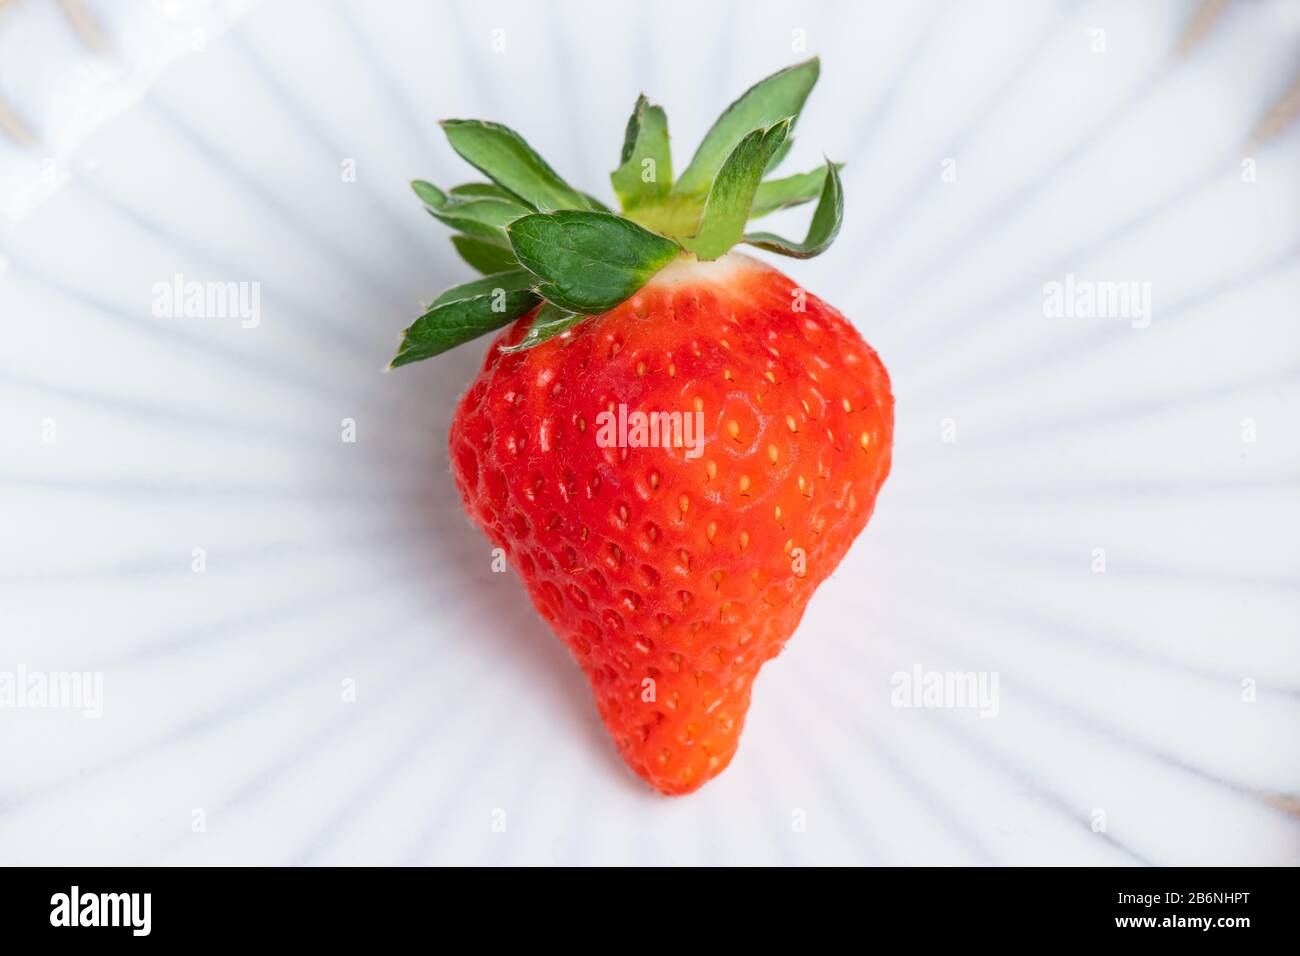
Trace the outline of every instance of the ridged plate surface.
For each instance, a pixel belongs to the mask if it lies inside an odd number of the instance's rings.
[[[284,2],[243,7],[16,1],[0,8],[0,673],[102,675],[102,717],[74,708],[0,707],[0,863],[1294,863],[1300,860],[1300,142],[1296,86],[1300,15],[1294,3],[677,3],[548,3]],[[680,164],[723,105],[760,76],[817,51],[825,64],[787,168],[846,160],[847,225],[827,256],[780,266],[851,317],[889,365],[897,397],[896,461],[871,525],[818,596],[786,653],[762,672],[739,756],[724,775],[688,799],[657,798],[622,767],[597,718],[582,676],[460,513],[444,452],[451,409],[481,359],[484,342],[389,375],[379,372],[420,304],[469,274],[405,186],[416,175],[447,185],[472,177],[441,139],[439,117],[489,117],[519,128],[569,180],[605,198],[628,110],[641,89],[666,106]],[[158,287],[176,278],[258,284],[258,321],[157,316]],[[916,671],[998,680],[985,708],[894,706]],[[1124,316],[1089,318],[1054,313],[1051,283],[1137,282]],[[807,209],[777,224],[799,232]]]

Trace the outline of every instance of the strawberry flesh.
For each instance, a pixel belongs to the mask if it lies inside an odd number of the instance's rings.
[[[602,719],[627,765],[665,795],[691,792],[722,771],[734,756],[758,669],[783,649],[817,586],[832,572],[866,524],[890,467],[894,408],[889,379],[878,357],[843,316],[775,269],[733,252],[713,263],[675,262],[620,306],[526,352],[504,353],[496,346],[516,344],[529,329],[531,314],[502,331],[457,410],[450,440],[454,476],[470,516],[509,557],[539,611],[581,665],[591,684]],[[703,434],[697,457],[692,447],[601,447],[601,412],[618,414],[620,405],[630,412],[702,412]]]

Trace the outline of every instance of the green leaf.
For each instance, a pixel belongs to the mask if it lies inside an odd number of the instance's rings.
[[[397,353],[388,367],[394,368],[431,357],[486,333],[502,327],[535,307],[541,301],[532,289],[533,275],[523,270],[515,270],[485,277],[448,290],[436,299],[425,313],[406,329]]]
[[[452,235],[451,241],[457,252],[471,267],[486,275],[517,269],[519,265],[509,248],[489,241],[463,235]]]
[[[623,302],[680,253],[680,246],[670,239],[658,235],[614,214],[590,211],[561,211],[549,214],[531,214],[515,220],[506,230],[518,261],[541,280],[536,291],[549,301],[568,311],[589,314],[602,313]]]
[[[464,198],[494,198],[514,202],[519,202],[512,193],[493,183],[465,183],[451,188],[448,192],[450,196]]]
[[[505,227],[514,220],[529,213],[528,209],[514,202],[508,202],[497,199],[476,199],[450,200],[440,208],[430,210],[431,214],[446,224],[469,235],[506,246]]]
[[[779,209],[797,205],[818,198],[823,188],[826,172],[825,166],[812,171],[761,183],[758,188],[750,214],[751,219],[766,215]],[[836,164],[836,169],[842,169],[844,164]]]
[[[686,196],[671,194],[663,199],[646,203],[624,213],[629,218],[645,228],[662,236],[677,237],[693,235],[698,229],[706,197]]]
[[[625,210],[668,195],[672,184],[672,168],[666,116],[662,107],[651,105],[645,95],[640,95],[628,122],[619,167],[610,175],[614,190]]]
[[[608,206],[595,197],[587,193],[583,192],[582,194],[590,206],[594,210],[610,213],[614,212]]]
[[[744,235],[744,242],[777,253],[797,258],[810,258],[819,254],[829,247],[839,233],[843,218],[844,200],[842,187],[837,165],[827,160],[824,182],[820,198],[812,219],[807,237],[802,243],[794,243],[770,233],[753,233]]]
[[[411,184],[412,189],[430,211],[438,209],[448,201],[448,196],[430,182],[415,179]]]
[[[447,289],[430,304],[426,312],[445,304],[491,294],[498,289],[503,289],[508,292],[527,287],[531,289],[532,276],[526,276],[524,270],[512,269],[507,272],[489,275]]]
[[[501,124],[476,120],[445,120],[441,125],[455,151],[496,183],[533,209],[543,211],[589,208],[585,197],[566,183],[516,132]]]
[[[508,246],[503,227],[514,219],[529,212],[529,208],[521,204],[509,193],[495,185],[472,183],[455,187],[446,195],[431,183],[417,180],[410,185],[424,204],[428,212],[444,223],[471,236],[492,242],[503,247]]]
[[[535,347],[589,318],[589,316],[566,311],[549,302],[545,302],[534,317],[527,333],[519,342],[511,346],[501,346],[501,351],[509,353],[524,351]]]
[[[769,161],[765,170],[765,175],[769,174],[779,166],[786,157],[793,146],[794,140],[794,136],[788,136],[776,151]]]
[[[711,186],[696,235],[690,239],[683,240],[683,244],[701,259],[706,261],[716,259],[741,240],[759,184],[769,161],[788,135],[793,118],[786,118],[765,130],[754,130],[741,139],[721,167]]]
[[[785,117],[797,117],[819,76],[819,61],[814,58],[780,71],[759,82],[728,107],[705,136],[690,163],[673,188],[678,193],[703,193],[708,190],[719,169],[741,139],[755,129],[770,127]]]

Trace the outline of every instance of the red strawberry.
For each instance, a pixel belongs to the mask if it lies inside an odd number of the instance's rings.
[[[604,722],[631,768],[665,793],[687,793],[723,769],[736,750],[754,679],[763,663],[778,654],[800,619],[807,601],[866,524],[890,463],[893,397],[880,359],[836,310],[808,295],[803,313],[791,311],[799,290],[784,274],[733,253],[714,263],[668,267],[625,303],[561,337],[519,354],[490,349],[482,371],[458,407],[450,438],[454,472],[468,512],[517,567],[537,608],[572,651],[591,681]],[[622,404],[631,409],[704,413],[703,454],[688,460],[686,448],[598,447],[597,416]],[[530,327],[525,317],[500,337],[513,345]]]
[[[843,316],[779,272],[746,256],[728,252],[751,215],[821,196],[807,242],[795,244],[765,233],[742,235],[751,244],[801,257],[823,251],[838,230],[843,201],[836,167],[760,184],[816,76],[816,60],[775,75],[752,89],[723,115],[675,186],[628,174],[640,168],[670,176],[663,112],[639,100],[614,184],[624,203],[624,217],[594,209],[505,127],[462,121],[446,124],[454,146],[495,181],[444,193],[422,182],[416,188],[434,215],[464,231],[457,248],[475,265],[498,272],[444,294],[408,332],[394,365],[422,358],[519,317],[494,343],[452,424],[450,450],[455,477],[469,515],[511,559],[538,610],[576,657],[591,682],[602,718],[630,767],[664,794],[688,793],[724,769],[735,753],[756,673],[785,646],[816,587],[833,571],[869,518],[890,465],[894,408],[887,375],[877,356]]]

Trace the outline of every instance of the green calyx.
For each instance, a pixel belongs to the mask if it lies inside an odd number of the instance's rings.
[[[765,179],[789,151],[793,126],[820,72],[815,58],[768,76],[730,105],[705,136],[688,165],[674,181],[666,112],[640,95],[628,122],[618,166],[610,176],[621,214],[568,184],[514,131],[500,124],[475,120],[446,120],[441,125],[455,151],[491,181],[461,184],[446,191],[422,180],[411,183],[430,215],[457,231],[450,239],[459,255],[484,277],[443,292],[407,330],[390,368],[431,357],[536,311],[526,335],[507,351],[529,349],[629,299],[658,271],[683,254],[713,261],[741,242],[784,255],[805,259],[825,251],[838,233],[844,212],[839,163],[787,177]],[[745,228],[751,219],[817,199],[808,235],[802,243]]]

